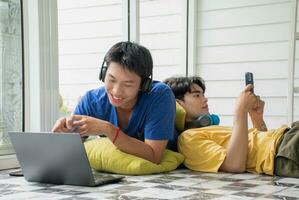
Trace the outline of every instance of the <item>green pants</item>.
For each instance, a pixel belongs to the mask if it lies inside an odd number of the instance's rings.
[[[285,133],[279,143],[276,152],[274,168],[274,172],[276,175],[283,176],[295,177],[299,177],[299,121],[293,123],[290,129],[287,129]]]

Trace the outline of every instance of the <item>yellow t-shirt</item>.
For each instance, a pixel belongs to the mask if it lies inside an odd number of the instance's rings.
[[[186,130],[179,136],[178,143],[178,149],[185,157],[184,163],[186,167],[195,171],[212,172],[218,172],[218,171],[226,156],[226,150],[232,131],[232,127],[214,126],[207,127]],[[281,128],[275,129],[269,131],[263,132],[256,129],[249,129],[248,137],[249,139],[248,146],[247,171],[257,173],[264,173],[269,175],[273,175],[274,167],[274,158],[275,152],[278,142],[287,126],[282,126]]]

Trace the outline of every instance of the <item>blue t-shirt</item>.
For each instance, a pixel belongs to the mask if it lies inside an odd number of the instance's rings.
[[[157,81],[153,81],[151,90],[147,93],[145,92],[139,92],[138,100],[135,105],[130,119],[126,127],[122,131],[128,135],[143,141],[144,139],[157,140],[174,140],[175,109],[175,98],[170,88],[165,84]],[[118,126],[118,122],[116,109],[110,102],[104,87],[102,87],[88,91],[82,98],[75,110],[74,114],[91,116],[92,117],[108,121],[115,126]]]

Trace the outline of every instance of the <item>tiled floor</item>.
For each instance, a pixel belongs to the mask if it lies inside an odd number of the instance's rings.
[[[274,177],[261,175],[256,175],[247,173],[243,174],[235,174],[223,173],[215,174],[194,172],[185,169],[181,169],[169,173],[144,176],[127,176],[122,182],[95,187],[84,187],[64,185],[54,185],[34,183],[29,183],[22,177],[10,177],[7,171],[0,171],[0,200],[33,199],[69,200],[70,199],[90,200],[95,199],[119,199],[123,200],[132,199],[182,199],[186,200],[197,199],[285,199],[299,199],[299,179],[293,178]]]

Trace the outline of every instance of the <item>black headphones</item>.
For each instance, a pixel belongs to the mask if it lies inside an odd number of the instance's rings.
[[[152,80],[152,75],[151,73],[149,77],[143,77],[141,81],[140,91],[141,90],[143,92],[149,92],[151,88]],[[108,66],[104,64],[106,63],[105,58],[102,64],[101,69],[99,76],[99,80],[103,82],[105,81],[105,78],[108,67]]]

